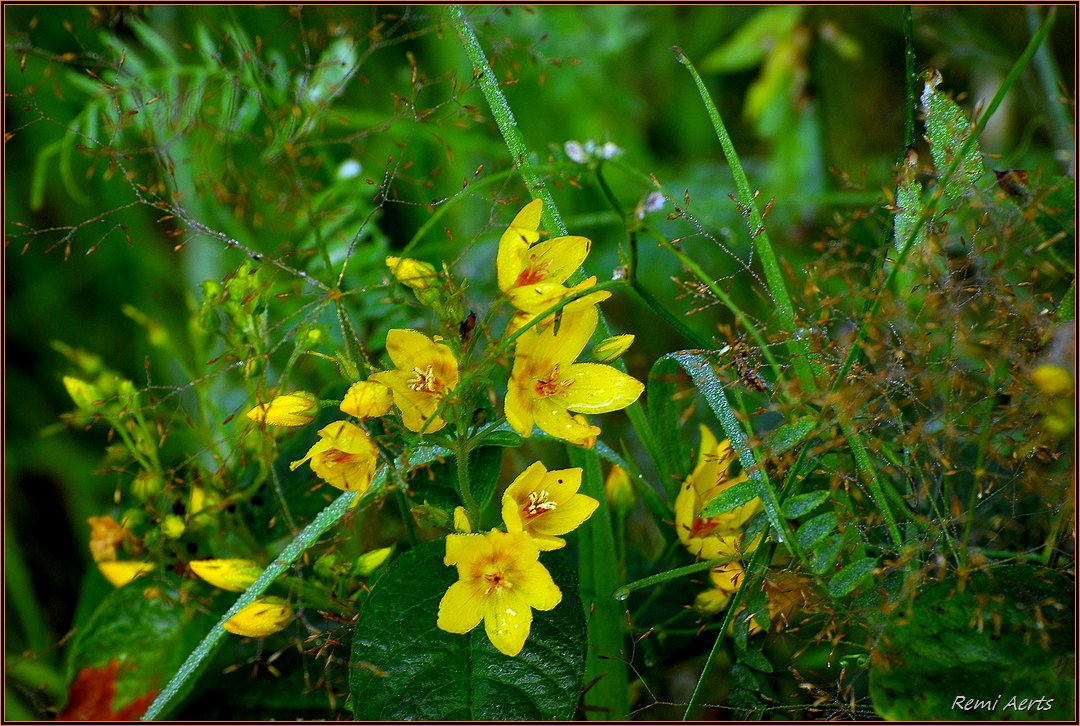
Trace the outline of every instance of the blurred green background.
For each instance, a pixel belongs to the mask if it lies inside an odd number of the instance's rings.
[[[76,369],[54,342],[100,355],[104,365],[143,386],[217,385],[223,417],[243,406],[237,391],[192,352],[185,360],[150,340],[156,328],[181,347],[204,280],[220,280],[246,259],[244,253],[140,200],[164,197],[184,207],[194,221],[328,282],[325,265],[311,252],[321,240],[338,266],[351,243],[359,244],[342,289],[378,284],[382,254],[403,248],[439,209],[442,213],[409,254],[449,264],[470,283],[469,299],[491,297],[495,239],[525,196],[459,42],[440,7],[20,6],[5,6],[6,157],[5,216],[6,325],[5,574],[8,589],[7,658],[21,669],[12,709],[37,717],[63,700],[61,639],[71,628],[84,591],[104,591],[87,549],[87,517],[107,511],[122,483],[119,474],[99,473],[107,441],[105,429],[65,426],[59,416],[73,407],[60,378]],[[680,223],[656,222],[763,319],[771,308],[762,284],[743,267],[751,255],[728,170],[695,88],[670,48],[679,45],[703,73],[761,200],[774,199],[769,230],[780,257],[794,269],[818,256],[813,246],[841,214],[872,209],[871,220],[850,234],[866,243],[868,263],[890,218],[882,208],[903,152],[905,101],[902,15],[900,7],[538,6],[468,10],[531,151],[550,173],[556,200],[571,231],[595,240],[587,270],[606,280],[618,264],[623,229],[591,177],[567,158],[566,141],[613,143],[623,151],[604,176],[627,208],[644,200],[652,174],[680,205],[685,189],[700,229]],[[981,140],[990,166],[1073,174],[1073,86],[1055,87],[1075,61],[1074,8],[1061,5],[1050,43],[1016,83]],[[1046,13],[1039,7],[914,7],[916,69],[935,66],[967,109],[990,98]],[[656,356],[687,345],[659,319],[617,297],[605,307],[614,328],[639,333],[627,365],[642,378]],[[697,306],[672,280],[682,274],[672,256],[646,245],[641,270],[652,293],[683,312]],[[374,338],[394,324],[424,324],[425,314],[383,302],[380,295],[355,310],[359,331]],[[686,319],[710,336],[726,319],[718,307]],[[108,99],[123,97],[122,125],[107,122]],[[285,340],[291,324],[274,310],[272,339]],[[98,80],[117,71],[124,93],[103,92]],[[277,282],[306,289],[289,271],[279,272]]]

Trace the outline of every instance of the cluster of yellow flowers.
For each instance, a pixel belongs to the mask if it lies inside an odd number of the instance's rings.
[[[569,288],[564,283],[584,262],[592,242],[583,236],[562,236],[540,242],[541,200],[533,201],[521,210],[500,238],[496,262],[498,289],[515,310],[504,335],[518,333],[504,407],[507,424],[525,438],[537,427],[553,437],[591,448],[601,431],[583,416],[626,408],[642,394],[643,384],[606,363],[622,354],[633,340],[632,334],[612,337],[595,346],[597,362],[577,362],[599,323],[597,304],[611,296],[606,290],[584,295],[563,305],[557,326],[554,315],[541,317],[549,308],[596,285],[595,276]],[[506,530],[474,535],[462,510],[454,517],[460,533],[448,535],[445,563],[458,569],[460,579],[447,591],[440,606],[437,626],[452,633],[467,633],[483,620],[491,642],[503,653],[517,655],[530,631],[533,609],[548,610],[560,603],[562,594],[539,559],[539,552],[565,546],[562,536],[586,521],[598,505],[597,500],[579,493],[581,469],[549,471],[538,461],[516,478],[503,495],[502,512]],[[450,346],[412,329],[390,329],[385,349],[395,368],[375,373],[349,388],[338,408],[359,421],[384,416],[396,407],[407,430],[423,434],[439,432],[447,423],[440,415],[460,381],[459,362]],[[362,425],[341,419],[318,430],[319,439],[291,469],[308,462],[316,475],[339,490],[362,492],[368,490],[376,470],[378,451]],[[312,422],[323,404],[311,394],[303,391],[280,395],[247,411],[248,419],[273,426],[303,426]],[[421,303],[436,305],[438,273],[430,264],[408,258],[388,257],[385,263],[396,279],[414,291]]]
[[[689,552],[703,559],[732,558],[709,569],[711,587],[697,595],[694,606],[704,613],[715,613],[724,609],[740,586],[745,573],[741,558],[753,552],[760,540],[749,543],[743,542],[746,523],[762,509],[757,498],[714,517],[701,517],[700,512],[705,505],[726,490],[746,480],[745,472],[732,476],[729,472],[736,457],[729,440],[718,442],[710,430],[702,425],[699,461],[682,487],[675,501],[676,528],[679,539]],[[806,600],[806,580],[796,575],[782,573],[764,582],[769,618],[780,629],[786,626],[788,616]],[[747,623],[750,636],[762,632],[762,628],[754,618]]]

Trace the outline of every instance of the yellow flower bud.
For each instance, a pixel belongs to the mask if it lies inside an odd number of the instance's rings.
[[[471,525],[466,511],[464,507],[459,506],[454,509],[453,527],[456,532],[465,533],[471,533],[472,531]]]
[[[155,564],[147,562],[125,561],[105,561],[97,563],[102,575],[116,588],[122,587],[138,577],[154,569]]]
[[[376,381],[359,381],[352,385],[345,395],[340,407],[343,412],[361,419],[375,418],[387,415],[393,406],[393,392],[389,387]]]
[[[1031,378],[1040,391],[1049,396],[1057,396],[1072,390],[1074,384],[1070,372],[1064,367],[1051,364],[1042,364],[1035,367],[1031,373]]]
[[[186,528],[183,518],[174,514],[169,514],[164,519],[161,526],[162,532],[167,538],[176,539],[182,536]]]
[[[252,561],[243,559],[206,559],[189,562],[189,567],[194,574],[210,584],[221,589],[233,592],[241,592],[247,589],[262,573],[262,568]]]
[[[312,394],[305,391],[299,391],[278,396],[268,403],[260,404],[248,411],[246,415],[250,420],[276,426],[303,426],[312,422],[318,410],[318,399]]]
[[[70,376],[63,376],[63,383],[69,395],[78,408],[89,410],[96,408],[95,401],[101,400],[101,395],[97,388],[84,380]]]
[[[266,637],[283,629],[292,618],[293,612],[289,603],[284,598],[269,596],[260,599],[243,608],[222,625],[226,631],[237,635],[260,638]]]
[[[436,269],[431,264],[410,258],[403,258],[390,256],[386,258],[385,263],[393,275],[399,282],[416,291],[423,291],[432,287],[438,276]]]
[[[600,363],[608,363],[620,357],[630,346],[633,342],[635,337],[633,334],[625,334],[607,338],[597,344],[593,350],[592,356],[594,361]]]
[[[370,551],[362,555],[357,559],[355,571],[359,576],[364,577],[369,575],[381,566],[389,558],[393,551],[393,547],[386,547]]]
[[[618,516],[624,517],[628,515],[635,505],[635,496],[629,474],[621,467],[615,464],[609,473],[604,485],[605,497],[612,508]]]

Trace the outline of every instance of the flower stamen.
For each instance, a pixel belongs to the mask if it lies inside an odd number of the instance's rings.
[[[527,522],[546,512],[555,510],[557,507],[557,503],[549,499],[550,493],[546,490],[542,490],[538,492],[530,492],[528,496],[528,501],[524,507],[524,512]]]
[[[552,369],[549,375],[545,378],[538,379],[535,384],[534,390],[538,397],[546,397],[555,395],[564,394],[574,383],[576,379],[570,378],[563,380],[559,380],[559,364],[556,364]]]
[[[413,372],[414,376],[405,383],[409,389],[419,392],[436,393],[439,391],[439,381],[434,375],[432,365],[428,364],[423,371],[418,367],[413,367]]]

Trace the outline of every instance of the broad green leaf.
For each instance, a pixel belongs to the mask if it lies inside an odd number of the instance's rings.
[[[893,609],[871,659],[870,692],[876,713],[885,719],[903,721],[956,720],[1075,720],[1075,684],[1073,673],[1075,654],[1074,580],[1066,574],[1028,565],[1004,565],[974,572],[963,580],[952,578],[924,587],[911,602]]]
[[[937,69],[931,68],[927,70],[921,102],[926,117],[925,124],[934,168],[939,177],[939,183],[945,183],[945,195],[955,204],[963,196],[971,191],[984,172],[980,146],[976,141],[960,161],[956,171],[947,179],[941,178],[953,162],[971,132],[972,125],[963,109],[944,93],[937,90],[942,81],[941,73]]]
[[[839,598],[848,594],[872,574],[876,561],[869,558],[863,558],[848,564],[829,580],[827,586],[830,593],[834,598]]]
[[[701,511],[701,516],[706,518],[716,516],[732,510],[749,502],[758,496],[758,485],[749,480],[738,483],[726,489],[706,504]]]
[[[794,519],[800,517],[816,508],[824,502],[829,497],[830,493],[828,490],[821,490],[798,495],[784,502],[782,509],[782,515],[789,519]]]
[[[140,715],[177,669],[213,622],[203,608],[190,608],[165,595],[160,587],[153,587],[151,578],[143,578],[110,592],[100,604],[85,626],[79,629],[70,647],[68,662],[69,678],[79,680],[78,688],[72,688],[72,697],[81,699],[90,704],[87,688],[111,700],[97,706],[107,708],[113,713],[121,713],[133,703],[140,703],[135,716]],[[111,719],[103,712],[98,712],[96,719]],[[67,708],[77,705],[69,702]]]
[[[482,623],[464,636],[443,631],[436,626],[439,601],[457,577],[455,568],[444,565],[445,540],[424,543],[400,556],[374,586],[362,607],[353,636],[350,670],[351,707],[357,720],[566,720],[572,718],[582,690],[585,659],[585,618],[572,569],[561,553],[544,553],[541,559],[562,591],[562,602],[552,611],[534,611],[530,634],[521,652],[515,657],[506,656],[490,644]]]
[[[804,550],[810,550],[835,530],[837,519],[835,512],[830,511],[803,522],[799,527],[796,533],[796,539],[800,547]]]

